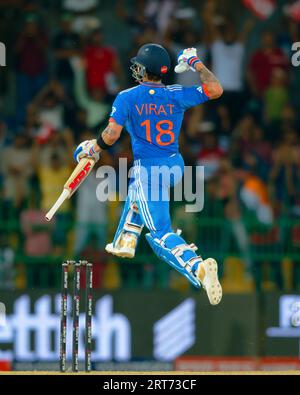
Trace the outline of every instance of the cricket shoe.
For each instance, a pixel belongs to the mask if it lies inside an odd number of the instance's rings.
[[[116,241],[115,245],[112,243],[106,245],[105,249],[107,252],[112,254],[118,257],[127,258],[134,258],[138,239],[138,236],[132,233],[125,232],[120,234],[120,238]]]
[[[210,304],[215,305],[219,304],[222,298],[222,288],[218,278],[218,266],[216,260],[212,258],[207,259],[202,261],[199,265],[197,270],[195,274],[197,278],[200,282],[207,293],[208,298],[210,302]]]

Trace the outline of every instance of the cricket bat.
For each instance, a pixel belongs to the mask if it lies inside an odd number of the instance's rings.
[[[67,198],[68,200],[72,196],[82,183],[85,180],[92,170],[95,164],[95,160],[92,158],[82,158],[64,185],[63,191],[57,200],[49,211],[45,216],[46,221],[50,221],[54,215]]]

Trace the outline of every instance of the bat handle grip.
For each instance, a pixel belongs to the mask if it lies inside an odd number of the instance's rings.
[[[64,189],[58,199],[49,211],[45,216],[46,221],[50,221],[56,212],[63,203],[69,196],[70,192],[66,189]]]

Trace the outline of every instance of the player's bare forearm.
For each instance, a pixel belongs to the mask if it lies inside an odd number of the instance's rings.
[[[112,146],[119,138],[122,130],[122,126],[115,124],[117,123],[110,122],[101,134],[102,141],[108,146]],[[98,152],[102,151],[101,147],[97,144],[96,144],[94,148],[96,152]]]
[[[203,85],[205,85],[205,87],[210,98],[211,99],[215,99],[219,98],[222,94],[223,93],[223,89],[219,81],[212,72],[205,67],[203,63],[197,63],[195,67],[198,72],[199,72],[200,76],[200,80]]]
[[[109,145],[113,145],[118,139],[120,135],[116,129],[115,129],[110,123],[102,133],[102,137],[105,143]]]

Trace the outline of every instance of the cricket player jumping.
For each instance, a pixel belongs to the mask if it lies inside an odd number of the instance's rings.
[[[134,158],[133,177],[117,231],[112,243],[106,246],[106,251],[120,257],[133,258],[140,235],[144,226],[149,230],[145,237],[156,255],[182,274],[197,288],[203,287],[206,291],[211,305],[217,305],[222,299],[222,289],[218,279],[218,264],[213,258],[203,259],[195,253],[197,247],[193,244],[187,244],[178,231],[172,230],[169,209],[169,200],[161,198],[169,188],[177,183],[183,175],[184,163],[178,147],[178,139],[185,111],[206,101],[219,98],[222,94],[223,90],[217,78],[206,68],[197,55],[196,48],[187,48],[179,54],[175,73],[193,71],[199,73],[200,85],[192,87],[185,87],[178,85],[165,86],[162,82],[162,78],[170,69],[171,64],[169,54],[162,46],[155,44],[147,44],[140,48],[136,57],[131,60],[132,75],[139,85],[119,93],[115,100],[108,125],[97,140],[93,140],[82,143],[77,147],[74,156],[77,161],[84,157],[93,157],[97,160],[101,151],[110,148],[119,138],[124,125],[131,136]],[[150,200],[149,191],[152,186],[150,173],[153,166],[165,166],[170,169],[174,167],[181,169],[180,176],[174,176],[167,182],[159,180],[157,186],[160,199]]]

